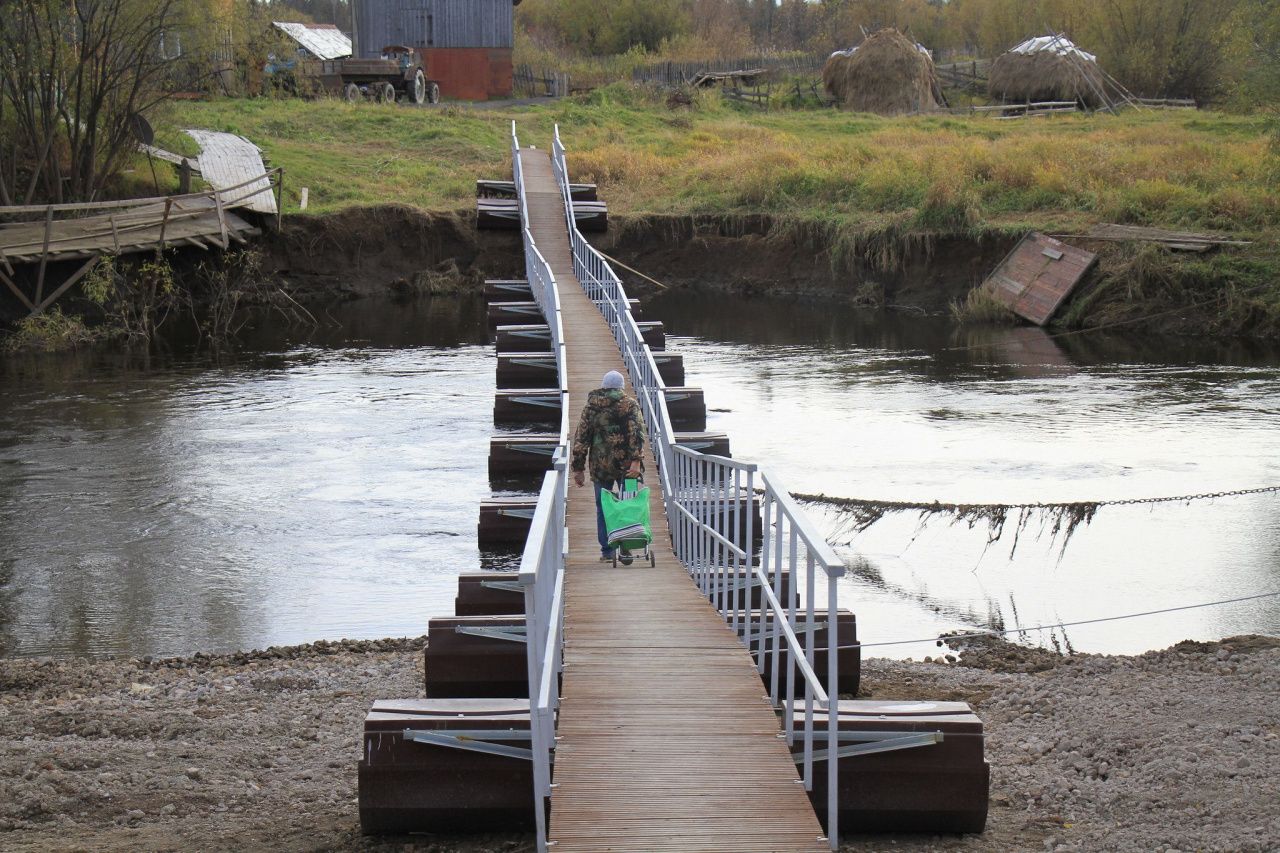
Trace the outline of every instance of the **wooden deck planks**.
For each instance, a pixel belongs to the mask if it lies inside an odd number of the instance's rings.
[[[129,207],[78,218],[54,220],[51,225],[48,255],[50,261],[86,258],[102,254],[114,255],[155,250],[161,238],[161,222],[164,217],[164,203],[152,201],[135,207]],[[221,244],[221,228],[214,202],[208,198],[189,198],[173,203],[163,234],[165,245],[173,246],[183,245],[188,239]],[[45,222],[19,222],[0,226],[0,249],[11,262],[38,262],[44,248]],[[237,239],[260,233],[258,229],[228,210],[225,215],[228,235]]]
[[[565,583],[564,669],[549,836],[558,851],[826,850],[821,831],[751,657],[714,608],[698,591],[672,553],[659,483],[650,477],[651,514],[658,567],[640,563],[615,569],[598,561],[594,499],[589,488],[570,487],[567,511],[569,547]],[[625,371],[609,328],[574,276],[561,198],[545,151],[525,149],[520,152],[531,232],[559,285],[565,335],[571,424],[607,370]],[[651,455],[645,467],[656,470]]]

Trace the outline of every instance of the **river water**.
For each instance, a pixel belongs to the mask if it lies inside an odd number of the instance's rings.
[[[109,351],[0,360],[0,654],[179,654],[331,639],[421,634],[430,616],[451,614],[457,572],[511,566],[512,555],[480,553],[475,538],[478,503],[492,491],[486,475],[495,365],[479,300],[438,298],[409,303],[367,300],[329,309],[319,330],[288,329],[262,317],[235,352],[212,353],[174,340],[148,355]],[[705,387],[711,428],[729,432],[735,457],[762,462],[792,490],[860,498],[962,502],[1066,501],[1149,497],[1280,484],[1280,351],[1085,336],[1049,340],[1035,329],[961,333],[944,320],[761,299],[736,302],[672,293],[646,307],[647,316],[667,321],[670,349],[684,353],[690,383]],[[1280,497],[1265,495],[1186,503],[1107,507],[1065,547],[1032,524],[1010,558],[1013,524],[991,545],[986,528],[893,514],[858,534],[840,514],[815,507],[814,516],[851,570],[841,585],[842,604],[856,610],[864,642],[908,640],[962,628],[1017,628],[1176,606],[1280,589]],[[1280,598],[1014,637],[1088,651],[1128,652],[1251,631],[1280,633]],[[873,653],[902,657],[937,653],[929,643],[879,647]]]

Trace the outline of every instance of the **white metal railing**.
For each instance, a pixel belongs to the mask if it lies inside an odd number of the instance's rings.
[[[547,801],[551,792],[551,767],[555,738],[555,723],[559,702],[559,675],[562,667],[563,585],[567,542],[565,520],[568,474],[568,416],[569,402],[565,366],[563,329],[558,291],[552,270],[537,248],[530,231],[516,127],[512,121],[511,140],[514,179],[519,202],[527,281],[550,329],[552,349],[556,357],[561,410],[558,445],[554,453],[552,470],[545,475],[522,556],[518,577],[525,596],[527,666],[529,689],[535,814],[538,849],[544,853],[547,849],[546,825]]]
[[[556,126],[552,152],[553,169],[562,194],[575,272],[587,294],[599,307],[612,330],[643,411],[658,468],[674,551],[704,594],[710,598],[753,655],[760,673],[770,670],[769,689],[773,705],[783,713],[783,728],[789,744],[801,741],[800,765],[806,790],[812,790],[815,762],[827,761],[827,834],[832,850],[838,846],[838,692],[837,582],[846,568],[776,478],[756,465],[702,453],[679,446],[667,405],[665,383],[631,313],[623,284],[605,259],[581,234],[574,220],[565,151]],[[826,688],[814,670],[819,611],[826,611]],[[826,748],[819,753],[813,748],[819,735],[815,711],[824,711]],[[761,494],[758,552],[754,497]],[[796,723],[799,705],[803,705],[803,722]],[[760,607],[752,606],[757,589]]]

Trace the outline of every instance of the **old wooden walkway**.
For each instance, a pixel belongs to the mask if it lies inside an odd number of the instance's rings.
[[[592,489],[570,486],[567,506],[568,548],[564,581],[564,669],[558,718],[549,835],[557,851],[820,851],[829,848],[752,658],[718,612],[693,583],[671,549],[660,484],[650,476],[656,569],[640,563],[620,569],[599,562]],[[609,369],[627,372],[608,326],[575,277],[562,197],[546,151],[522,148],[519,153],[532,238],[554,273],[561,302],[571,424],[587,396]]]

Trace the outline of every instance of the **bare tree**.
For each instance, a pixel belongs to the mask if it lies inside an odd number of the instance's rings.
[[[170,62],[163,49],[166,33],[171,37],[181,28],[179,0],[4,0],[0,5],[0,158],[13,160],[0,171],[0,192],[22,204],[42,199],[58,202],[94,200],[119,170],[132,150],[132,117],[145,113],[166,97]]]

